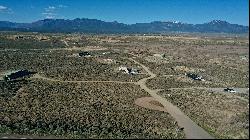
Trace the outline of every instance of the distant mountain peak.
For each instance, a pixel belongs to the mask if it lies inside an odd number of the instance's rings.
[[[167,21],[169,22],[177,24],[182,22],[178,21],[172,20],[174,21]]]
[[[182,22],[178,21],[154,21],[150,23],[167,23],[180,24],[184,24]]]
[[[207,23],[209,24],[231,24],[229,22],[221,20],[213,20],[209,22]]]
[[[8,30],[9,31],[25,31],[48,32],[77,32],[100,33],[156,33],[179,32],[188,32],[217,33],[248,33],[249,28],[250,27],[236,24],[232,24],[226,21],[220,20],[213,20],[209,22],[202,24],[193,24],[183,23],[179,21],[155,21],[148,23],[144,23],[128,24],[120,23],[116,21],[108,22],[96,19],[81,18],[77,18],[72,20],[68,19],[46,19],[40,20],[30,23],[17,23],[5,21],[0,21],[0,31]]]

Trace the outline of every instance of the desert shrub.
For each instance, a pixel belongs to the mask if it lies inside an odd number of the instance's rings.
[[[6,127],[15,133],[24,134],[50,134],[63,136],[72,138],[71,133],[73,137],[86,138],[183,138],[184,136],[182,131],[176,131],[177,126],[173,118],[168,114],[163,112],[151,110],[134,105],[134,100],[147,95],[141,90],[139,86],[135,86],[130,84],[116,84],[112,83],[108,84],[95,84],[91,83],[83,84],[65,84],[53,82],[35,81],[29,81],[29,85],[25,86],[23,91],[15,96],[7,99],[1,98],[0,97],[2,110],[0,116],[0,123],[2,127]]]
[[[244,139],[249,137],[249,101],[243,100],[237,94],[217,93],[212,93],[205,90],[189,89],[190,90],[179,89],[177,90],[168,90],[160,92],[160,95],[164,96],[168,100],[179,107],[183,111],[193,120],[200,126],[207,130],[211,134],[218,138],[244,138]]]

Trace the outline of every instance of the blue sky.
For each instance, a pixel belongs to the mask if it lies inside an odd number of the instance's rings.
[[[249,5],[249,0],[0,0],[0,21],[29,22],[30,22],[46,18],[63,18],[67,19],[82,18],[93,18],[108,21],[116,21],[129,24],[136,23],[156,21],[178,21],[188,23],[195,23],[193,24],[208,22],[215,19],[225,20],[229,22],[244,25],[249,25]]]

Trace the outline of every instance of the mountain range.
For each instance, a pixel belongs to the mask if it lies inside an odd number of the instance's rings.
[[[249,28],[250,27],[236,24],[232,24],[228,22],[220,20],[213,20],[213,21],[201,24],[191,24],[179,22],[167,21],[166,22],[160,21],[155,21],[148,23],[142,23],[130,24],[118,23],[117,21],[111,22],[107,22],[95,19],[81,18],[77,18],[72,20],[66,19],[48,19],[40,20],[30,23],[18,23],[6,21],[0,21],[0,31],[21,31],[44,32],[65,32],[69,33],[73,32],[94,33],[162,33],[177,32],[194,33],[198,32],[199,33],[237,33],[235,34],[242,33],[249,33]]]

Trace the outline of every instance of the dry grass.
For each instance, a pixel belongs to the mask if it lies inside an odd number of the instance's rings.
[[[177,106],[183,111],[199,125],[218,138],[243,138],[245,139],[249,137],[249,101],[241,100],[236,94],[218,93],[211,93],[205,90],[184,90],[180,89],[178,90],[172,90],[164,91],[160,92],[160,94]]]
[[[90,84],[66,84],[51,82],[39,81],[35,80],[28,83],[21,92],[12,97],[0,97],[1,108],[0,121],[2,127],[4,126],[13,133],[26,134],[49,134],[62,136],[70,138],[152,138],[184,138],[184,133],[175,131],[178,126],[174,122],[174,119],[168,114],[169,113],[142,108],[134,104],[134,100],[148,95],[137,86],[126,84]]]

